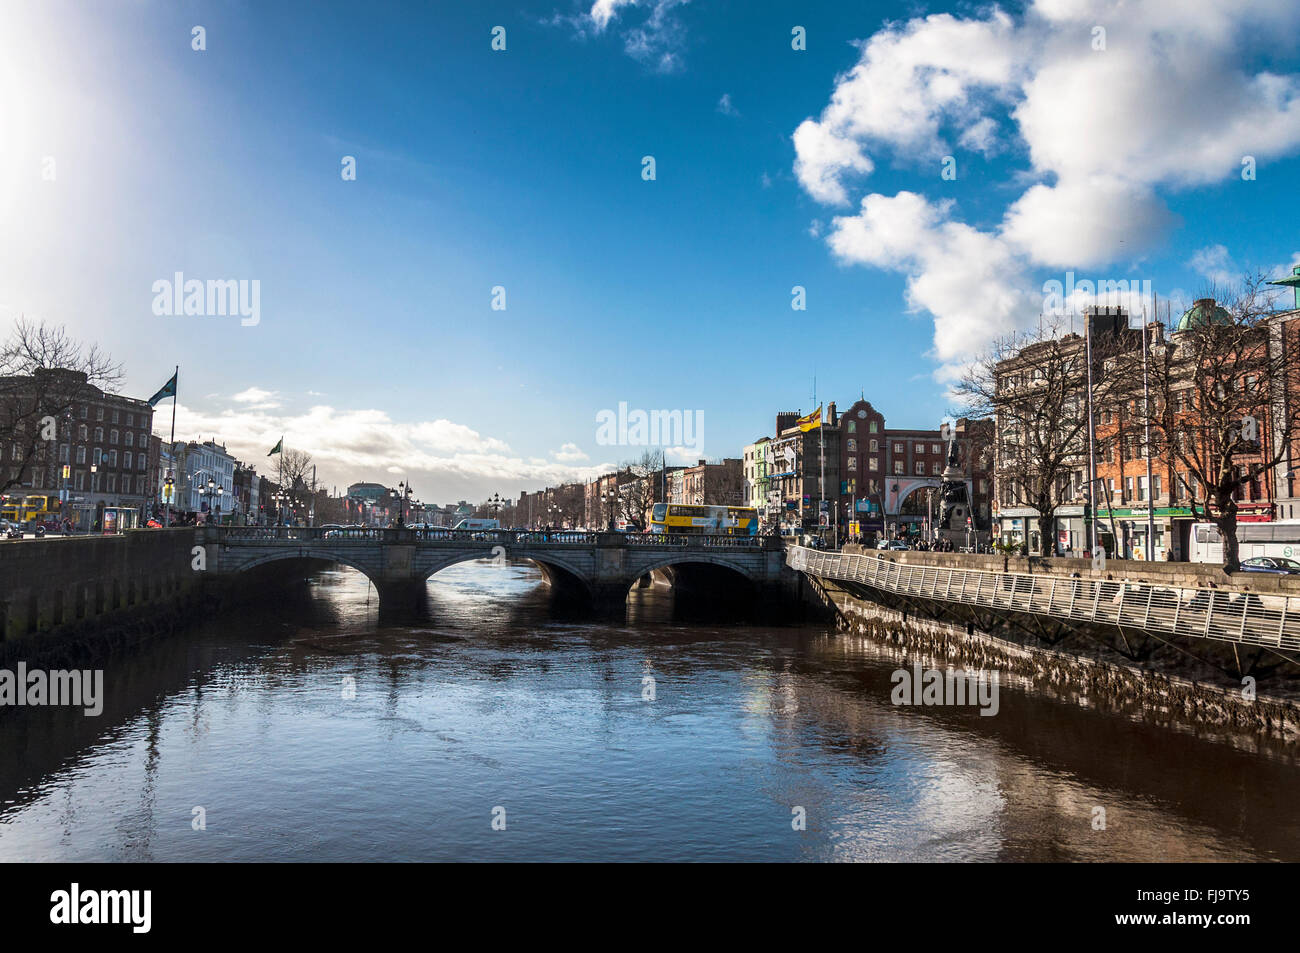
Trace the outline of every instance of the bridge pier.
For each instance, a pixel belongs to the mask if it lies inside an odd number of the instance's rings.
[[[613,619],[621,621],[625,617],[628,592],[633,580],[624,580],[617,582],[604,582],[595,584],[591,588],[591,601],[593,613],[601,618]]]
[[[379,598],[379,614],[381,619],[389,621],[419,620],[427,615],[427,580],[394,579],[376,581],[375,585]]]

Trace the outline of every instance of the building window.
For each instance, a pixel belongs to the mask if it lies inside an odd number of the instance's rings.
[[[894,443],[894,453],[900,455],[904,453],[904,445],[901,443]]]
[[[932,475],[941,475],[941,466],[937,461],[932,464]]]
[[[894,463],[894,473],[897,475],[902,475],[904,472],[904,466],[903,461],[897,459]]]
[[[103,443],[104,431],[102,427],[96,427],[94,433],[94,443]]]
[[[123,468],[129,471],[132,467],[133,461],[133,453],[127,450],[124,454],[124,461]]]
[[[850,454],[856,452],[856,440],[853,438],[849,438],[847,442],[847,449]]]
[[[1134,499],[1133,477],[1124,477],[1124,496],[1121,502],[1130,501]]]
[[[126,417],[125,423],[127,427],[134,427],[134,414],[127,414]]]
[[[102,460],[102,450],[97,447],[92,450],[92,465],[99,465]]]
[[[873,434],[878,432],[878,426],[877,421],[872,420],[869,424],[869,433],[873,433]]]
[[[88,440],[88,433],[89,433],[87,425],[81,424],[78,429],[78,438],[83,441]]]
[[[852,471],[856,471],[857,467],[857,457],[848,457],[848,470]]]
[[[878,457],[873,456],[869,458],[868,465],[870,470],[874,471],[878,470]]]
[[[76,454],[76,463],[84,465],[86,461],[86,446],[78,446]]]
[[[936,455],[942,452],[940,444],[931,444],[931,452]]]
[[[1157,500],[1161,495],[1161,476],[1155,475],[1153,477],[1151,497],[1153,501]]]
[[[125,434],[125,446],[129,447],[133,446],[134,442],[134,433],[128,430]]]
[[[116,445],[119,441],[119,431],[116,429],[111,429],[109,436],[109,444]]]
[[[848,421],[847,432],[850,433],[856,433],[856,422],[852,420]]]
[[[105,417],[105,410],[102,406],[96,408],[96,420],[101,423]]]

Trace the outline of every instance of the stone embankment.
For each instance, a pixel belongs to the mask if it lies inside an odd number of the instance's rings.
[[[817,597],[836,614],[839,627],[896,649],[904,656],[936,666],[1000,671],[1005,681],[1020,680],[1027,689],[1048,693],[1070,703],[1122,713],[1135,718],[1239,739],[1244,735],[1292,746],[1300,741],[1300,703],[1288,697],[1291,680],[1279,683],[1283,695],[1270,695],[1251,678],[1248,685],[1222,675],[1216,678],[1183,677],[1168,647],[1140,665],[1118,657],[1105,646],[1074,639],[1056,647],[1037,644],[1028,632],[1019,641],[960,622],[929,618],[858,597],[832,580],[812,580]],[[914,552],[881,553],[846,546],[845,551],[879,556],[904,564],[963,568],[1002,572],[1043,573],[1108,580],[1150,581],[1176,586],[1246,589],[1256,592],[1300,595],[1300,582],[1284,577],[1240,573],[1229,576],[1219,568],[1194,564],[1110,561],[1104,570],[1093,570],[1091,560],[961,555]]]

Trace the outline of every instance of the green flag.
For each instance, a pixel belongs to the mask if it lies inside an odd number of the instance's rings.
[[[267,456],[273,455],[277,453],[282,453],[283,435],[275,446],[268,452]]]
[[[155,406],[164,399],[176,396],[178,371],[161,389],[147,401],[151,407]]]

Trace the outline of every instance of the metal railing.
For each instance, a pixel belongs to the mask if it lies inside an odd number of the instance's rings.
[[[774,538],[714,535],[640,534],[559,530],[460,530],[435,528],[313,527],[235,527],[213,526],[200,528],[200,532],[214,536],[221,545],[268,545],[322,541],[331,543],[370,542],[391,543],[437,543],[476,547],[488,544],[515,546],[587,546],[698,550],[732,550],[757,551],[780,548],[780,542]]]
[[[1171,634],[1294,650],[1300,649],[1300,597],[1217,588],[1190,588],[1145,581],[1103,580],[1061,575],[1019,573],[903,564],[873,555],[831,553],[791,546],[787,551],[787,565],[811,575],[860,584],[900,595]]]

